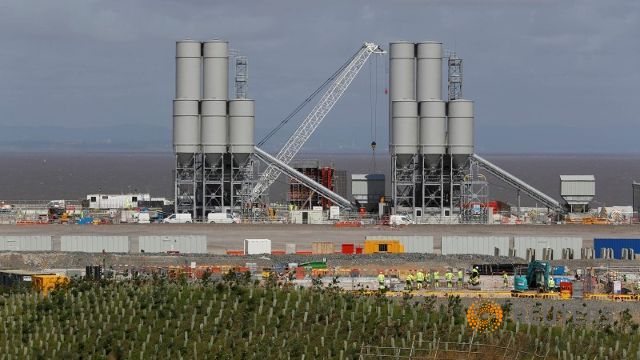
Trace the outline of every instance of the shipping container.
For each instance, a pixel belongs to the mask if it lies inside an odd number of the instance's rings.
[[[0,270],[0,285],[4,287],[23,286],[32,287],[32,277],[35,275],[56,275],[50,272],[39,271],[21,270]]]
[[[350,244],[346,243],[343,243],[341,247],[341,253],[350,255],[355,253],[355,245],[351,243]]]
[[[595,252],[596,256],[601,257],[601,249],[613,249],[613,259],[622,259],[622,249],[633,249],[635,253],[640,253],[640,238],[631,239],[609,238],[594,238],[594,244]]]
[[[315,254],[333,254],[334,252],[334,244],[331,242],[313,242],[312,245],[312,253]]]
[[[323,211],[313,210],[295,210],[290,212],[290,222],[294,224],[323,224]]]
[[[526,258],[527,249],[535,249],[535,256],[537,260],[543,260],[543,253],[545,248],[553,250],[553,259],[548,260],[555,260],[562,259],[563,253],[563,249],[569,248],[573,250],[573,259],[580,259],[583,245],[583,239],[579,237],[547,236],[515,236],[514,241],[515,257]]]
[[[244,251],[245,255],[266,254],[271,254],[272,250],[271,245],[271,240],[267,239],[244,239]]]
[[[385,253],[404,253],[404,248],[401,243],[397,240],[365,240],[364,247],[364,254]]]
[[[294,243],[289,243],[287,244],[286,245],[286,254],[295,254],[296,252],[296,244]]]
[[[52,251],[52,241],[51,236],[34,235],[32,236],[0,236],[0,251]]]
[[[433,236],[414,235],[404,236],[382,235],[365,236],[365,240],[398,240],[402,244],[405,253],[434,253],[434,244]]]
[[[109,253],[129,253],[129,240],[128,236],[74,236],[61,236],[61,251],[77,252],[100,253],[104,252]]]
[[[147,253],[164,253],[168,252],[191,253],[207,253],[207,239],[206,235],[158,235],[154,236],[139,236],[139,251]]]
[[[509,250],[509,237],[505,236],[442,236],[442,255],[461,254],[475,254],[496,256],[508,256]]]

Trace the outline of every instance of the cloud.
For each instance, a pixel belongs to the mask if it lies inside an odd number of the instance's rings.
[[[174,40],[188,37],[203,40],[217,37],[229,40],[232,48],[249,57],[249,95],[257,100],[257,139],[261,138],[352,55],[363,41],[377,41],[385,47],[389,41],[400,39],[417,41],[435,39],[444,41],[447,49],[455,49],[464,60],[464,95],[478,103],[477,127],[491,129],[492,139],[509,136],[514,132],[500,129],[538,124],[551,133],[554,125],[598,127],[603,123],[639,132],[640,126],[632,106],[639,96],[640,73],[633,71],[640,59],[640,43],[636,39],[640,23],[640,2],[628,0],[609,2],[594,0],[576,1],[361,1],[212,1],[144,0],[134,1],[62,0],[7,0],[0,3],[0,43],[0,109],[0,125],[19,123],[28,126],[79,127],[120,126],[124,135],[128,125],[170,127],[174,72]],[[314,151],[343,148],[365,152],[369,150],[371,123],[377,123],[379,149],[386,149],[387,134],[386,60],[379,59],[376,74],[370,78],[366,66],[305,147]],[[302,119],[302,115],[274,138],[270,146],[277,149]],[[589,152],[611,148],[617,140],[612,137],[590,146]],[[376,120],[370,117],[370,91],[377,91]],[[551,135],[548,150],[565,150],[565,146]],[[488,152],[502,147],[489,143],[478,146]]]

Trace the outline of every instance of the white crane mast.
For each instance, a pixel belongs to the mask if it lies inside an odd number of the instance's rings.
[[[381,54],[385,52],[377,45],[373,43],[364,43],[362,47],[352,60],[335,79],[316,106],[312,109],[311,113],[307,116],[277,155],[276,159],[286,164],[290,162],[310,137],[328,113],[343,94],[369,58],[371,54],[376,53]],[[269,165],[262,175],[253,190],[251,196],[251,202],[255,201],[280,175],[281,171],[273,165]]]

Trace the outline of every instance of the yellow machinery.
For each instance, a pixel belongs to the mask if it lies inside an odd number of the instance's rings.
[[[69,283],[69,278],[65,276],[61,275],[33,275],[32,278],[34,288],[46,295],[50,291],[56,288],[56,287],[65,285]]]
[[[397,240],[365,240],[364,245],[364,254],[385,253],[404,253],[404,248],[402,244]]]

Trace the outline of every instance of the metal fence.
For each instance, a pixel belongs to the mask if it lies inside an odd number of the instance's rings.
[[[549,351],[543,354],[535,352],[530,352],[519,349],[517,344],[510,341],[506,346],[476,343],[452,342],[445,342],[438,341],[434,342],[429,342],[427,347],[386,347],[380,346],[362,345],[359,357],[360,360],[369,359],[412,359],[416,360],[423,359],[454,360],[464,359],[469,360],[474,360],[487,359],[489,356],[494,359],[530,360],[547,359]]]
[[[443,255],[466,254],[477,254],[495,256],[508,256],[509,248],[509,236],[442,236],[442,240],[441,247]]]
[[[149,253],[160,253],[170,251],[177,251],[181,253],[207,253],[207,235],[159,235],[157,236],[139,236],[139,251],[143,251]]]
[[[61,236],[61,251],[99,253],[129,253],[129,241],[128,236],[77,236]]]
[[[0,235],[0,251],[52,251],[52,240],[51,236],[37,235],[18,236],[4,235]]]

